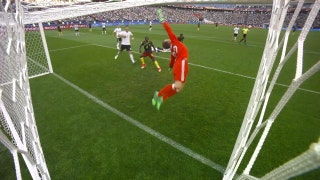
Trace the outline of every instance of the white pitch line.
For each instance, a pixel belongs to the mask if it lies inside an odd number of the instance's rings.
[[[202,68],[209,69],[220,72],[228,74],[237,76],[246,78],[255,80],[257,78],[253,77],[244,75],[236,73],[234,73],[218,69],[204,66],[191,63],[189,63],[190,65],[197,66]],[[297,88],[303,91],[309,92],[311,93],[320,94],[320,92],[307,89],[303,88]],[[278,83],[275,84],[281,86],[285,87],[289,87],[289,86],[284,84]]]
[[[199,154],[194,152],[190,149],[186,147],[166,136],[162,134],[143,124],[127,115],[111,106],[108,104],[84,90],[79,87],[61,76],[55,73],[53,73],[53,75],[70,86],[78,91],[96,103],[100,105],[106,109],[112,112],[128,122],[139,128],[144,131],[162,141],[168,144],[174,148],[191,157],[212,168],[222,173],[224,173],[225,168],[222,166]]]
[[[255,80],[257,78],[253,77],[244,75],[227,71],[222,70],[210,67],[200,65],[192,63],[189,63],[190,65],[195,66],[206,69],[208,69],[232,75],[242,77],[249,79]],[[89,46],[94,45],[92,46],[97,46],[106,48],[115,49],[114,47],[107,46],[96,44],[89,44],[81,46],[76,46],[68,48],[64,48],[55,50],[50,50],[53,51],[57,51],[70,49],[82,47]],[[300,90],[316,94],[320,94],[320,92],[319,91],[315,91],[303,88],[297,88]],[[285,87],[289,87],[289,86],[284,84],[278,83],[275,84],[281,86]],[[159,58],[169,60],[169,58],[166,58],[158,56],[156,57]],[[134,52],[133,50],[134,53],[139,54],[138,52]]]
[[[192,63],[189,63],[190,65],[200,67],[206,69],[208,69],[232,75],[242,77],[249,79],[255,80],[257,78],[253,77],[244,75],[236,73],[231,72],[218,69],[210,67],[200,65]],[[315,91],[303,88],[297,88],[300,90],[316,94],[320,94],[320,92],[319,91]],[[98,46],[112,49],[116,49],[114,47],[106,46],[97,44],[93,44],[91,45]],[[289,87],[289,85],[287,85],[279,83],[274,83],[277,85],[285,87]],[[158,56],[156,57],[159,58],[169,60],[169,58],[166,58]],[[136,52],[132,51],[135,53],[139,54],[140,53]]]
[[[208,69],[232,75],[242,77],[249,79],[255,80],[257,78],[253,77],[244,75],[227,71],[222,70],[215,68],[205,66],[192,63],[189,63],[190,65],[195,66],[206,69]],[[115,49],[114,47],[107,46],[96,44],[89,44],[81,46],[76,46],[68,48],[64,48],[55,50],[50,50],[53,51],[57,51],[70,49],[82,47],[89,46],[94,45],[92,46],[97,46],[106,48]],[[315,91],[303,88],[297,88],[300,90],[316,94],[320,94],[320,92],[319,91]],[[278,83],[275,84],[281,86],[285,87],[289,87],[289,86],[284,84]],[[166,58],[158,56],[156,57],[159,58],[169,60],[169,58]],[[138,52],[134,52],[133,50],[133,52],[138,54]]]

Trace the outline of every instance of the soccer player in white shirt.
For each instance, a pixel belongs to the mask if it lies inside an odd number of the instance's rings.
[[[150,21],[149,24],[149,31],[153,30],[152,29],[152,21]]]
[[[104,22],[102,22],[102,35],[107,33],[106,30],[106,23]]]
[[[240,28],[236,25],[234,28],[233,41],[236,41],[238,34]]]
[[[116,46],[118,50],[120,49],[121,39],[121,37],[119,37],[119,33],[122,31],[119,25],[114,29],[113,34],[115,34],[117,39],[117,43]]]
[[[80,36],[79,29],[79,28],[78,24],[75,24],[74,26],[75,34],[76,36]]]
[[[118,52],[115,57],[115,59],[117,59],[120,53],[124,50],[126,50],[129,54],[130,59],[132,63],[135,63],[135,61],[133,57],[130,41],[130,39],[134,39],[133,35],[131,31],[129,31],[129,27],[127,26],[126,25],[125,29],[126,30],[119,33],[119,37],[122,38],[121,42],[121,46],[119,50],[118,51]]]

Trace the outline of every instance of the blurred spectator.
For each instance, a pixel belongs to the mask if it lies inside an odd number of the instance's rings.
[[[167,19],[168,22],[181,23],[198,23],[198,17],[194,15],[199,14],[206,19],[215,23],[218,23],[222,25],[229,25],[242,24],[251,25],[254,27],[263,27],[263,24],[268,24],[271,18],[271,14],[272,6],[259,6],[237,5],[211,5],[210,7],[202,5],[197,6],[195,5],[171,5],[169,6],[162,7],[164,15]],[[160,7],[157,6],[144,6],[140,7],[135,7],[109,11],[102,13],[94,14],[86,16],[76,17],[69,19],[64,21],[93,21],[91,22],[99,21],[112,22],[120,20],[123,21],[130,21],[137,20],[146,22],[147,25],[150,21],[157,22],[156,10]],[[299,16],[296,20],[297,28],[302,28],[308,16],[310,8],[300,12]],[[294,10],[291,9],[288,13],[283,26],[287,26],[289,23],[293,14]],[[318,14],[312,26],[320,28],[320,15]]]

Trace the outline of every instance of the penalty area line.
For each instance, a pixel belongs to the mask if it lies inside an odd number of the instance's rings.
[[[87,97],[91,100],[100,105],[106,109],[117,115],[128,122],[144,131],[149,134],[153,136],[161,141],[166,143],[183,153],[208,166],[222,173],[223,174],[225,169],[224,167],[199,154],[194,152],[190,149],[186,147],[166,136],[141,123],[113,107],[79,87],[61,76],[55,73],[51,73],[59,79],[79,92]]]

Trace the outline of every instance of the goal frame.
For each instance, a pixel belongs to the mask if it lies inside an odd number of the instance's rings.
[[[177,1],[169,0],[130,0],[115,3],[110,6],[105,6],[105,3],[91,4],[85,7],[67,7],[59,9],[55,11],[45,10],[41,12],[30,12],[24,13],[19,0],[15,0],[17,7],[14,16],[6,15],[7,11],[10,7],[10,1],[7,1],[4,7],[4,22],[0,22],[19,31],[19,36],[12,40],[13,35],[13,31],[9,31],[8,40],[8,44],[0,47],[4,49],[1,53],[12,53],[22,62],[17,62],[18,72],[10,72],[13,76],[7,82],[1,82],[0,91],[0,107],[2,115],[2,125],[11,131],[5,131],[0,128],[0,141],[12,154],[16,170],[17,179],[22,179],[18,155],[21,154],[28,168],[33,179],[51,179],[44,158],[38,134],[33,111],[29,83],[29,78],[39,77],[46,74],[53,73],[53,69],[42,23],[51,21],[113,10],[138,6],[159,4],[182,3],[199,3],[218,2],[210,0],[181,0]],[[229,1],[225,0],[221,0],[217,3],[260,3],[273,2],[273,10],[269,25],[269,30],[260,66],[243,122],[236,142],[223,177],[224,180],[229,180],[234,178],[243,159],[246,154],[249,147],[256,138],[259,132],[263,132],[246,168],[238,179],[258,179],[251,176],[250,172],[267,136],[272,125],[281,111],[301,84],[314,74],[320,70],[320,61],[303,73],[303,50],[304,42],[317,12],[319,12],[320,0],[309,1],[299,0],[296,10],[284,36],[280,42],[280,34],[282,30],[284,20],[290,0],[276,0],[272,1],[264,0],[235,0]],[[41,42],[44,51],[46,63],[49,67],[42,67],[46,71],[33,75],[28,72],[26,61],[36,61],[28,55],[24,39],[26,35],[23,26],[30,23],[35,23],[40,32]],[[298,55],[296,73],[291,84],[274,109],[270,116],[265,119],[265,111],[268,105],[268,101],[276,81],[280,73],[282,68],[296,50]],[[319,158],[320,155],[319,150],[320,142],[312,145],[310,149],[293,159],[289,162],[265,175],[260,179],[271,179],[275,177],[283,177],[296,176],[316,168],[320,167],[320,161],[308,161],[307,168],[301,168],[300,171],[294,171],[289,168],[308,160]],[[303,28],[296,44],[287,53],[287,45],[291,29],[297,17],[303,3],[307,2],[315,2],[306,24]],[[21,113],[7,105],[18,101],[23,101],[24,110]],[[275,73],[272,78],[270,84],[271,71],[275,64],[276,57],[282,51],[278,66]],[[35,139],[29,145],[26,141],[26,134],[23,130],[30,127],[31,136]],[[16,113],[20,115],[18,120],[13,119],[11,113]],[[16,97],[18,89],[24,97]],[[22,57],[15,53],[15,51],[22,51]],[[33,149],[30,153],[29,149],[31,145]],[[252,128],[255,123],[256,125],[255,129]]]

